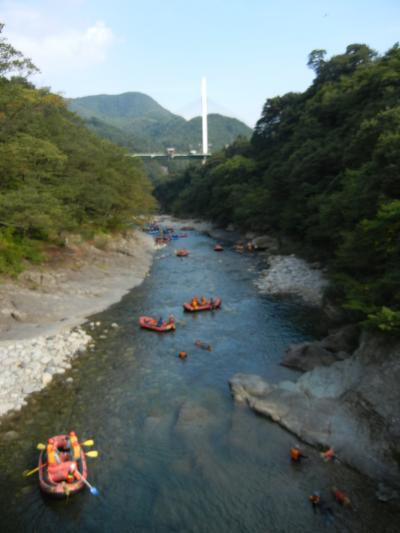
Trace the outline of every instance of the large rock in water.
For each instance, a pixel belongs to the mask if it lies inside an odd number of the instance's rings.
[[[381,336],[363,333],[360,346],[353,356],[348,359],[334,363],[328,367],[319,367],[302,375],[297,382],[282,382],[277,385],[271,385],[254,376],[239,374],[230,379],[231,392],[237,401],[246,401],[254,411],[270,418],[297,435],[304,441],[316,446],[333,446],[340,459],[375,479],[400,486],[400,418],[399,414],[400,396],[400,345],[398,341],[389,340]]]
[[[302,371],[308,371],[318,366],[329,366],[338,360],[335,354],[323,348],[320,342],[303,342],[305,343],[289,345],[281,364],[290,368]]]
[[[277,251],[279,247],[276,239],[272,237],[268,236],[260,236],[255,238],[251,241],[255,249],[262,250]]]
[[[358,345],[359,339],[359,328],[354,325],[348,325],[333,332],[321,341],[303,343],[290,345],[281,364],[288,367],[303,371],[308,371],[319,366],[329,366],[335,362],[341,360],[348,358]]]

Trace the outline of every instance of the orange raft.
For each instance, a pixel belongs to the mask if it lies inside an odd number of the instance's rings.
[[[221,252],[219,251],[223,251],[223,246],[219,244],[216,244],[214,247],[214,251]]]
[[[160,326],[157,325],[158,321],[152,317],[144,316],[139,317],[139,323],[141,328],[152,330],[160,332],[172,331],[176,329],[175,322],[171,322],[163,321],[162,325]]]
[[[189,251],[186,249],[179,249],[174,253],[179,257],[185,257],[189,255]]]
[[[190,312],[204,311],[218,309],[221,307],[222,301],[220,298],[217,298],[212,301],[213,302],[209,301],[203,305],[200,304],[195,307],[194,307],[189,303],[184,303],[183,306],[184,310]]]
[[[78,492],[83,489],[85,485],[84,480],[87,480],[87,467],[84,449],[80,445],[80,458],[74,461],[72,457],[72,448],[69,444],[69,439],[68,435],[59,435],[53,437],[55,447],[56,447],[60,463],[52,469],[47,466],[47,450],[42,450],[39,456],[39,484],[42,491],[51,496],[57,498],[63,498]],[[71,464],[76,473],[73,481],[69,482],[68,479],[58,480],[63,476],[59,474],[63,471],[68,471]]]

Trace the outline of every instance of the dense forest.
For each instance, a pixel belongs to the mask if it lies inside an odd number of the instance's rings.
[[[149,213],[156,205],[141,161],[126,157],[125,151],[89,131],[78,116],[68,111],[64,99],[46,89],[36,89],[26,78],[38,69],[0,35],[0,273],[17,273],[22,269],[26,260],[39,261],[45,257],[44,251],[47,243],[62,245],[64,232],[75,232],[89,238],[97,232],[108,232],[125,228],[131,224],[133,215]],[[0,23],[0,34],[3,27]]]
[[[310,54],[308,65],[315,71],[315,80],[304,93],[290,93],[267,100],[250,142],[243,139],[216,154],[203,167],[192,167],[156,188],[156,194],[165,208],[178,215],[195,215],[211,219],[221,225],[232,223],[243,229],[271,232],[300,244],[303,250],[320,258],[329,266],[334,280],[329,297],[342,304],[356,318],[384,331],[400,333],[400,49],[398,43],[381,56],[364,44],[351,44],[344,53],[327,59],[325,50],[315,50]]]

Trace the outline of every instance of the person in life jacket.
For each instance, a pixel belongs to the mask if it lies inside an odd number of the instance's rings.
[[[207,305],[207,303],[208,303],[206,298],[204,297],[206,296],[202,296],[200,301],[200,305],[205,306],[203,305]]]
[[[311,502],[313,509],[315,515],[317,511],[322,515],[325,525],[329,525],[333,523],[335,519],[333,511],[321,497],[319,492],[315,491],[310,497],[309,495],[309,501]]]
[[[61,462],[59,457],[58,454],[54,439],[49,437],[46,452],[47,450],[47,463],[48,467],[52,467],[56,466]]]
[[[205,343],[199,340],[196,340],[194,344],[198,347],[204,350],[211,351],[212,349],[211,345]]]
[[[298,444],[295,444],[290,450],[290,455],[292,462],[297,462],[297,463],[301,462],[301,459],[306,458],[308,457],[306,456],[302,453]]]
[[[81,457],[81,448],[76,435],[74,431],[70,431],[69,434],[70,445],[71,453],[73,460],[76,461],[80,459]]]
[[[309,496],[309,501],[311,502],[313,509],[314,513],[316,513],[317,507],[318,509],[321,502],[320,492],[314,491],[313,494]]]
[[[331,446],[329,449],[324,452],[321,453],[321,457],[323,458],[325,462],[332,461],[336,458],[336,456],[333,448]]]
[[[175,319],[174,315],[170,314],[168,318],[168,324],[175,324]]]
[[[66,482],[68,483],[72,483],[76,480],[79,479],[79,476],[77,472],[77,465],[75,461],[70,461],[72,462],[69,462],[68,472],[66,476]]]
[[[77,469],[76,461],[66,461],[54,466],[49,466],[48,470],[49,478],[52,482],[57,483],[64,481],[68,483],[72,483],[75,479],[78,479],[78,476],[75,477],[75,473]]]
[[[336,501],[341,505],[348,508],[352,508],[353,506],[351,501],[345,492],[338,489],[337,487],[333,486],[332,491]]]

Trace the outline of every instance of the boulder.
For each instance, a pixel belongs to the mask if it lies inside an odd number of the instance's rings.
[[[43,387],[47,386],[52,380],[52,374],[45,372],[42,376],[42,383]]]
[[[343,327],[337,329],[321,341],[321,346],[325,349],[334,353],[341,352],[353,353],[353,351],[357,348],[359,343],[360,329],[358,325],[354,324],[350,324]]]
[[[379,501],[386,502],[398,499],[399,497],[399,492],[384,483],[378,483],[378,488],[376,492],[376,495]]]
[[[278,247],[278,242],[275,238],[268,236],[260,236],[255,238],[251,241],[255,249],[261,250],[276,251],[278,250],[279,246]]]
[[[19,434],[15,431],[14,430],[10,430],[3,434],[3,440],[8,441],[10,441],[15,440],[19,438]]]
[[[281,364],[284,366],[305,372],[319,366],[329,366],[337,361],[347,359],[358,346],[360,331],[358,325],[348,325],[336,330],[322,340],[313,342],[307,342],[290,345]]]
[[[319,366],[328,366],[337,361],[337,356],[323,347],[320,342],[306,342],[304,343],[290,345],[286,352],[285,356],[281,363],[284,366],[305,372]]]

